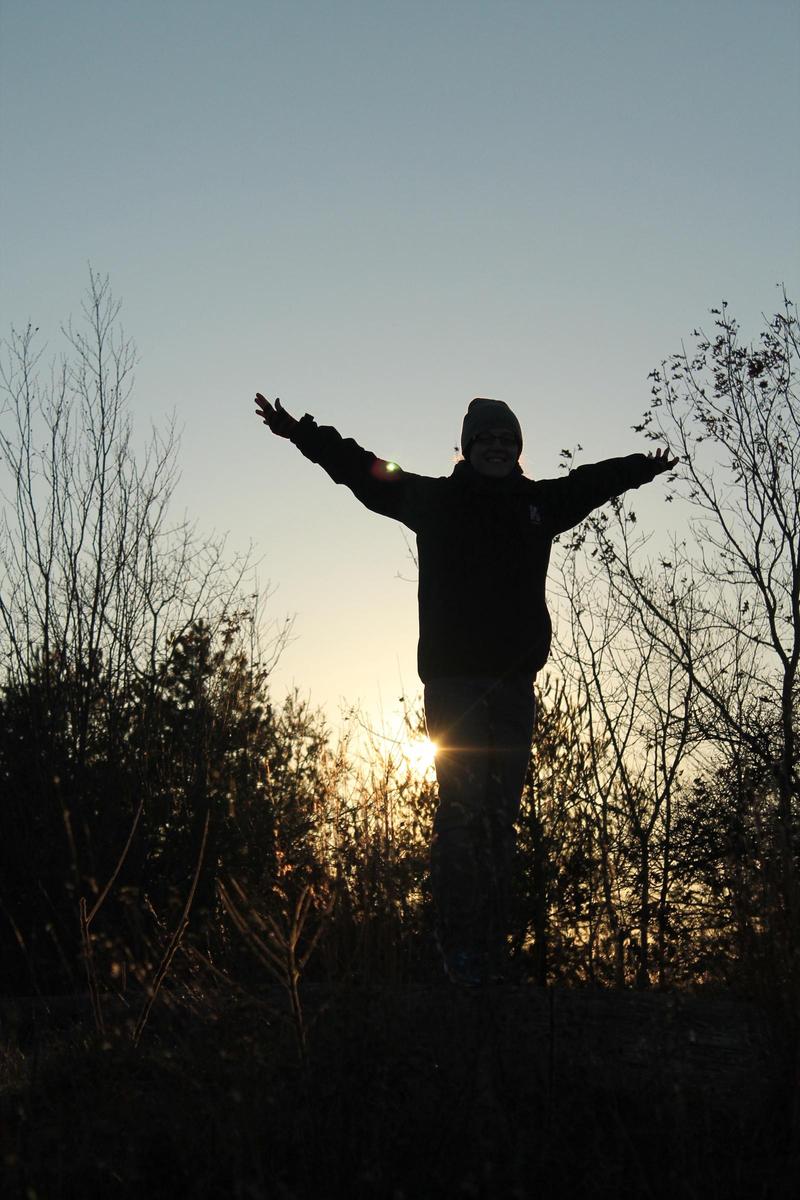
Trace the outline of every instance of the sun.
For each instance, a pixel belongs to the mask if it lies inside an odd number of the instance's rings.
[[[402,752],[404,758],[415,774],[423,778],[433,777],[434,769],[434,760],[436,749],[435,743],[426,737],[416,737],[402,743]]]

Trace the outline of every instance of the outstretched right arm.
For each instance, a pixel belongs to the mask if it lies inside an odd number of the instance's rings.
[[[413,528],[410,501],[411,484],[417,477],[406,473],[395,463],[380,459],[360,446],[352,439],[345,439],[332,427],[318,425],[308,413],[299,421],[289,415],[276,398],[273,406],[262,394],[256,393],[257,414],[275,435],[290,439],[309,460],[320,465],[335,482],[347,486],[362,503],[371,510],[404,522]]]

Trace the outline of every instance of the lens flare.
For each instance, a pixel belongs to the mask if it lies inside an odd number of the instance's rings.
[[[403,746],[403,755],[414,773],[422,777],[433,776],[434,770],[434,759],[436,751],[436,744],[426,737],[421,737],[405,742]]]
[[[396,462],[383,460],[376,458],[372,463],[369,469],[372,476],[376,479],[383,482],[392,481],[397,482],[403,475],[401,467]]]

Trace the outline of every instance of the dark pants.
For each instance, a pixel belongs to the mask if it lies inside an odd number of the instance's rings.
[[[487,678],[440,678],[426,683],[424,696],[427,732],[437,747],[435,760],[439,794],[431,851],[431,878],[440,946],[445,956],[459,949],[494,957],[503,953],[509,926],[509,893],[516,839],[515,828],[530,752],[535,713],[532,676],[517,676],[502,680]]]

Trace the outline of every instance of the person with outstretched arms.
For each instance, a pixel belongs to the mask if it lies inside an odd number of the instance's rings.
[[[430,864],[437,939],[448,979],[463,986],[477,986],[503,977],[507,970],[508,902],[515,844],[515,829],[530,752],[535,718],[534,679],[547,661],[552,637],[545,591],[552,540],[614,497],[647,483],[677,464],[667,450],[634,454],[581,466],[557,478],[533,479],[524,475],[519,461],[523,443],[521,424],[505,402],[486,398],[472,399],[461,426],[462,457],[448,476],[432,477],[415,474],[379,457],[307,414],[297,421],[281,405],[256,394],[256,412],[273,434],[291,441],[304,456],[349,490],[372,512],[399,521],[415,534],[417,543],[419,628],[418,669],[423,684],[426,725],[433,744],[439,797],[432,830]]]

